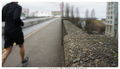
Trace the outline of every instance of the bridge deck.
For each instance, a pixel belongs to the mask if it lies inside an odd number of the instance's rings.
[[[28,65],[27,63],[26,67],[61,67],[64,65],[62,64],[63,58],[63,47],[61,45],[61,20],[60,18],[56,20],[47,25],[35,33],[28,37],[25,37],[25,44],[24,42],[25,50],[25,56],[28,56],[29,58]],[[4,65],[4,67],[19,67],[21,65],[20,61],[21,63],[19,52],[19,48],[18,46],[14,46],[12,51],[10,55],[9,55],[7,60],[6,61]]]

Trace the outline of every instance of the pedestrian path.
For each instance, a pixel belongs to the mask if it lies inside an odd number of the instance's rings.
[[[63,63],[63,47],[61,45],[61,19],[59,18],[57,19],[45,26],[38,30],[32,34],[30,36],[26,37],[24,45],[25,47],[25,52],[26,54],[24,55],[29,57],[28,65],[27,63],[26,67],[61,67],[63,66],[62,61]],[[6,61],[4,65],[4,67],[20,67],[21,63],[20,64],[21,60],[20,62],[19,48],[18,46],[14,46],[13,49],[13,50]]]

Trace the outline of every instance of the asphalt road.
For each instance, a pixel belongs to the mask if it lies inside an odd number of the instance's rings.
[[[25,39],[25,44],[24,42],[25,50],[25,56],[28,56],[29,58],[28,65],[27,63],[26,67],[62,67],[63,65],[63,46],[61,46],[61,19],[59,18],[57,19],[53,19],[54,21],[48,23],[48,24],[41,28],[35,33]],[[19,62],[21,62],[19,54],[19,48],[18,46],[14,46],[11,53],[8,57],[4,65],[4,67],[20,67],[21,63]]]
[[[39,28],[43,26],[56,19],[56,18],[49,20],[36,25],[31,26],[23,29],[24,36],[25,36]],[[4,49],[4,36],[2,34],[2,49]],[[44,18],[39,18],[35,19],[29,19],[25,21],[35,20],[42,19],[46,19]]]

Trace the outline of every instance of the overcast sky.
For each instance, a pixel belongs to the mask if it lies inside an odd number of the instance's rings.
[[[89,15],[90,15],[93,8],[95,11],[95,16],[101,18],[106,18],[106,12],[107,2],[64,2],[64,7],[66,3],[69,3],[70,8],[73,4],[74,8],[74,13],[76,9],[77,6],[79,9],[80,17],[85,17],[85,13],[87,8],[89,11]],[[30,13],[38,11],[38,13],[45,12],[49,12],[50,13],[52,11],[60,11],[60,3],[62,2],[19,2],[18,4],[22,6],[22,8],[28,8],[30,11]],[[2,6],[3,6],[7,3],[9,2],[2,2]]]

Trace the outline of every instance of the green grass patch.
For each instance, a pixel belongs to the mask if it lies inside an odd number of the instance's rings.
[[[114,55],[118,57],[118,53],[114,53],[116,54]]]
[[[105,43],[105,41],[104,40],[100,38],[101,41]]]
[[[105,24],[100,21],[102,20],[95,20],[95,23],[99,24],[97,25],[105,26]]]

